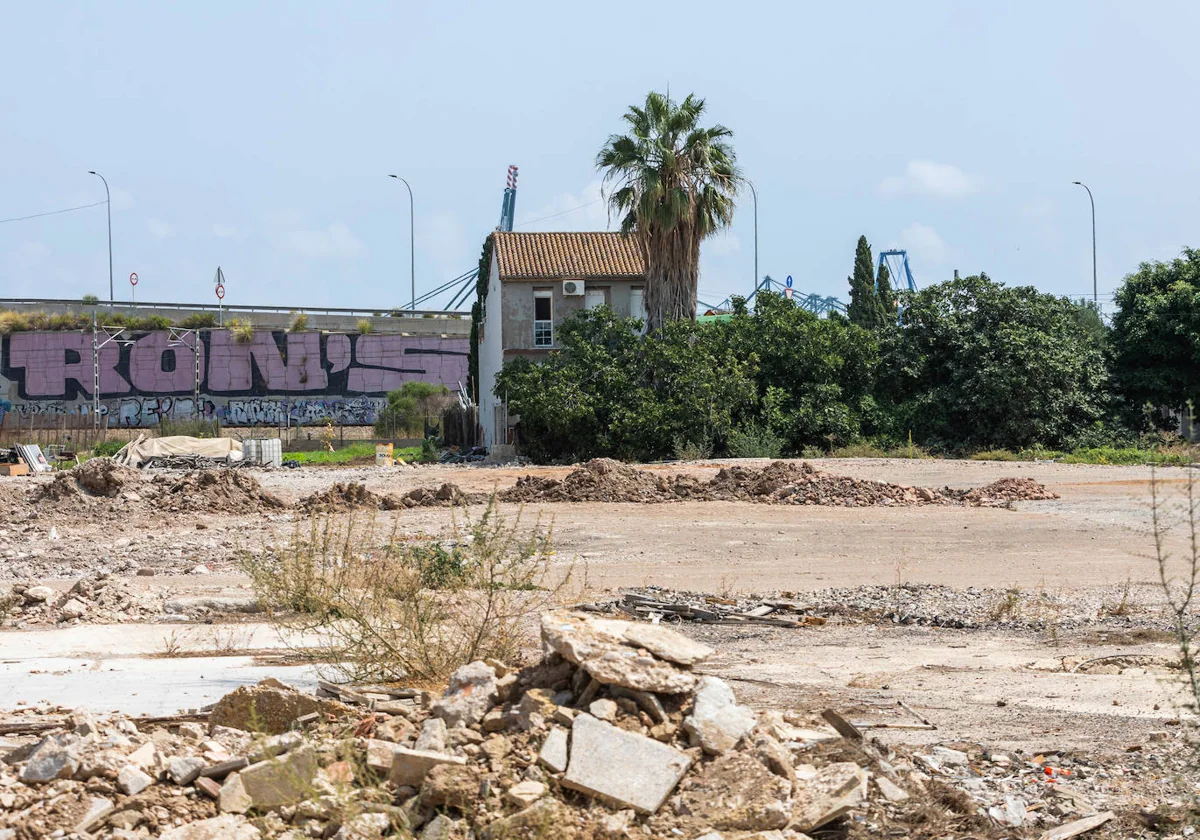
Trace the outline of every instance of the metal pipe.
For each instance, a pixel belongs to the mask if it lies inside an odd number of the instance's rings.
[[[405,184],[408,191],[410,199],[410,271],[411,297],[410,310],[415,312],[416,306],[415,281],[415,222],[413,192],[407,180],[397,175],[393,174],[389,176]]]
[[[1091,209],[1092,231],[1093,259],[1093,298],[1094,306],[1098,307],[1097,261],[1096,260],[1096,242],[1095,211],[1094,198],[1089,187],[1080,181],[1076,181],[1072,183],[1081,186],[1088,192]]]
[[[110,285],[110,304],[115,301],[114,293],[113,270],[111,215],[111,197],[109,187],[106,180],[102,175],[95,171],[90,170],[87,172],[100,178],[104,184],[106,192],[106,202],[108,237],[109,273]]]
[[[751,188],[753,198],[754,214],[754,291],[758,291],[759,275],[758,250],[757,202],[757,192],[751,180],[745,179],[745,183]]]

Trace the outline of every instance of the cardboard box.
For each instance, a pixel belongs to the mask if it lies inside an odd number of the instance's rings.
[[[27,465],[23,463],[0,463],[0,476],[18,476],[29,475],[30,471]]]

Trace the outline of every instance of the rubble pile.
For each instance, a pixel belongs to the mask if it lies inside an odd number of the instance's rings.
[[[156,506],[170,511],[200,511],[216,513],[244,513],[249,511],[278,510],[286,507],[285,503],[272,493],[264,489],[258,481],[250,475],[238,470],[197,470],[178,475],[156,475],[152,481],[153,495]]]
[[[57,501],[77,498],[81,496],[90,497],[116,498],[126,491],[134,491],[142,485],[143,477],[139,471],[118,464],[107,456],[91,459],[71,470],[58,473],[52,481],[38,487],[33,496],[34,502]]]
[[[142,620],[159,616],[163,613],[165,599],[161,591],[139,587],[130,581],[101,572],[79,578],[67,592],[61,592],[48,586],[34,583],[16,583],[10,586],[0,585],[0,619],[7,619],[6,623],[19,624],[61,623],[81,620],[97,623],[120,623]],[[1,606],[8,602],[7,616]]]
[[[340,513],[358,509],[397,510],[418,507],[438,507],[479,502],[487,498],[482,494],[467,494],[455,484],[447,482],[435,489],[425,488],[415,488],[402,495],[390,494],[377,494],[369,490],[364,483],[351,481],[345,483],[337,482],[327,489],[312,494],[299,501],[295,507],[306,513]]]
[[[1015,501],[1059,498],[1036,481],[1026,478],[1005,478],[981,488],[962,490],[916,487],[838,475],[819,470],[806,462],[776,461],[760,469],[742,466],[724,467],[707,483],[687,474],[663,475],[600,457],[577,467],[561,480],[529,475],[519,478],[515,486],[499,494],[504,502],[623,502],[656,503],[683,500],[716,501],[747,501],[787,504],[860,507],[880,505],[903,506],[934,504],[964,504],[974,506],[1005,506]]]
[[[238,689],[213,706],[202,724],[198,718],[97,720],[81,712],[49,722],[29,716],[0,730],[23,739],[0,760],[0,838],[6,840],[76,835],[105,840],[171,840],[419,837],[423,840],[546,838],[682,838],[692,840],[793,840],[835,832],[840,836],[1005,837],[1055,829],[1062,838],[1113,820],[1107,774],[1082,759],[1052,753],[1023,757],[957,744],[909,754],[864,739],[854,726],[827,712],[841,733],[818,717],[741,706],[725,681],[697,670],[714,650],[666,628],[559,611],[542,616],[543,661],[518,671],[496,661],[472,662],[453,673],[447,690],[434,700],[425,691],[372,686],[341,690],[321,684],[344,702],[301,694],[273,680]]]

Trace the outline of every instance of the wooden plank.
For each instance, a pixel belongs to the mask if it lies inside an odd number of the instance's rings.
[[[859,741],[863,740],[863,734],[855,725],[846,719],[833,709],[827,709],[822,712],[822,718],[827,722],[840,734],[844,737]]]

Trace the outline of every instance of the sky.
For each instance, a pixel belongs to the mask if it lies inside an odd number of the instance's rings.
[[[905,247],[918,286],[983,271],[996,280],[1078,298],[1092,292],[1091,215],[1082,180],[1095,194],[1098,282],[1102,302],[1141,261],[1171,259],[1200,238],[1199,63],[1194,59],[1200,4],[1185,2],[975,2],[713,3],[564,3],[204,2],[7,3],[0,47],[0,220],[103,202],[102,174],[110,183],[116,299],[128,300],[133,271],[141,301],[212,302],[217,265],[226,277],[226,302],[240,305],[387,308],[410,301],[408,195],[390,173],[406,177],[415,195],[415,281],[419,295],[476,266],[483,239],[498,223],[507,165],[520,166],[516,230],[602,230],[610,227],[594,157],[625,111],[653,89],[705,97],[708,121],[730,127],[740,167],[758,189],[758,273],[792,278],[797,290],[846,299],[856,240],[864,233],[874,248]],[[105,205],[0,224],[0,297],[108,298]],[[702,245],[700,298],[709,302],[754,288],[754,202],[745,191],[731,228]]]

